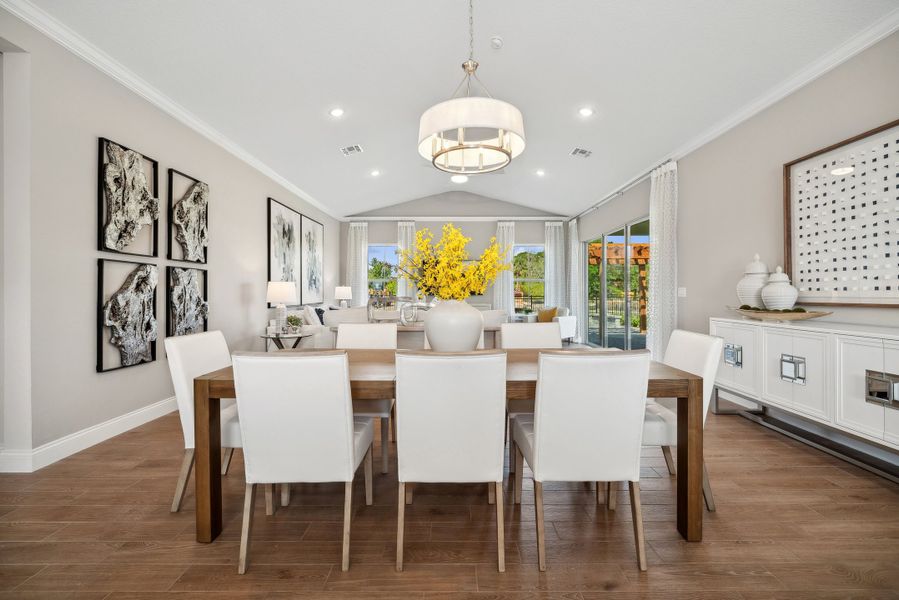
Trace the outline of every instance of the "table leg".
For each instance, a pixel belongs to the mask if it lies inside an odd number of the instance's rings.
[[[677,529],[687,541],[701,541],[703,512],[702,503],[703,441],[703,422],[702,379],[690,380],[688,396],[677,398],[678,416],[677,477]]]
[[[222,531],[221,451],[220,434],[220,399],[209,397],[209,383],[205,380],[194,380],[195,424],[195,485],[196,507],[196,530],[197,542],[211,543]]]
[[[284,350],[284,347],[282,342],[280,338],[278,337],[273,337],[272,340],[275,344],[278,349],[280,350]]]
[[[292,346],[293,349],[296,349],[302,339],[302,337],[297,337],[294,342]]]

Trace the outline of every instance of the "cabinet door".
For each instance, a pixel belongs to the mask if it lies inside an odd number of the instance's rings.
[[[797,411],[820,420],[831,421],[831,415],[828,391],[831,387],[828,378],[832,370],[827,365],[828,356],[827,347],[828,340],[826,335],[809,332],[794,332],[793,337],[793,356],[804,360],[805,368],[805,380],[804,384],[793,383],[793,408]]]
[[[733,385],[735,389],[751,397],[758,397],[759,391],[757,381],[758,366],[757,335],[759,328],[752,326],[734,326],[733,331],[733,342],[742,348],[742,367],[733,369]]]
[[[899,447],[899,408],[885,408],[885,433],[884,437],[885,441],[895,447]],[[884,353],[885,371],[895,375],[899,375],[899,342],[886,341],[884,345]]]
[[[781,378],[781,361],[782,355],[793,355],[793,336],[791,332],[774,329],[765,329],[762,333],[762,398],[764,402],[786,408],[792,408],[793,402],[793,392],[794,384]]]
[[[836,341],[837,350],[836,355],[836,407],[835,420],[838,425],[878,440],[884,440],[885,408],[865,401],[866,389],[865,373],[867,369],[881,371],[884,366],[884,347],[882,339],[872,338],[858,338],[846,336],[837,336]]]
[[[719,360],[719,365],[716,377],[716,384],[725,388],[730,388],[734,380],[734,368],[725,362],[725,354],[722,349],[722,354]],[[729,344],[733,343],[733,330],[731,326],[716,322],[712,322],[710,328],[710,335],[723,338],[724,344]]]

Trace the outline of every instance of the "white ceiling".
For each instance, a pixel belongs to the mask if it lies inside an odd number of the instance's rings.
[[[855,39],[884,18],[894,19],[899,0],[605,0],[475,0],[475,56],[481,63],[479,74],[494,96],[516,104],[524,113],[528,148],[504,173],[474,177],[462,187],[453,184],[416,153],[418,118],[427,107],[450,96],[461,78],[460,63],[468,56],[467,3],[463,0],[169,0],[32,0],[38,6],[301,189],[336,216],[349,215],[408,200],[460,189],[554,213],[575,214],[643,171],[788,84],[822,58]],[[337,148],[352,144],[363,145],[364,154],[344,158]],[[575,145],[594,151],[588,160],[567,155]],[[506,45],[497,52],[488,45],[491,35],[502,35]],[[593,106],[597,115],[585,120],[576,114],[580,106]],[[327,112],[337,105],[347,111],[341,120],[332,119]],[[547,172],[542,179],[533,174],[538,168]]]

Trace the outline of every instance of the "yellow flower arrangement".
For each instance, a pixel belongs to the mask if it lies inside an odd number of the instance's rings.
[[[432,296],[441,299],[465,300],[471,295],[483,294],[499,273],[511,268],[506,258],[509,249],[500,249],[495,238],[491,238],[490,243],[477,261],[470,261],[465,247],[471,240],[450,222],[443,226],[441,239],[435,244],[433,240],[433,234],[427,227],[416,232],[415,247],[400,251],[398,271],[400,276],[416,286],[419,295]]]

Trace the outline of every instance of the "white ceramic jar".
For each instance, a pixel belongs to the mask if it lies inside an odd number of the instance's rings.
[[[769,276],[768,269],[765,263],[761,262],[759,254],[755,254],[752,262],[747,265],[744,271],[744,276],[739,282],[736,290],[738,298],[741,304],[759,308],[763,308],[762,289],[766,285]]]
[[[775,310],[792,309],[798,297],[798,289],[791,284],[787,274],[783,272],[782,267],[778,266],[775,273],[771,274],[767,283],[762,290],[762,297],[765,307],[770,310]]]
[[[441,300],[425,314],[424,321],[425,334],[432,349],[438,352],[461,352],[472,351],[476,349],[484,326],[483,317],[480,311],[463,301],[451,300]]]

